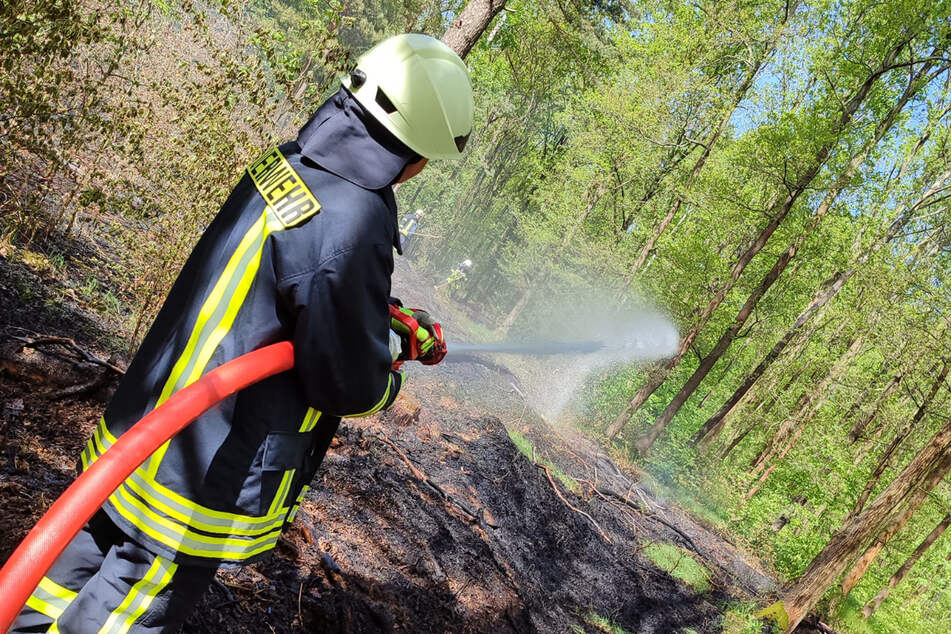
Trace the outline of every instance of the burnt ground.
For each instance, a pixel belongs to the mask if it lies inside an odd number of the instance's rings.
[[[507,369],[491,363],[444,363],[434,368],[410,367],[410,382],[395,408],[374,418],[345,421],[297,517],[270,562],[222,571],[183,632],[598,632],[609,622],[628,632],[720,632],[724,612],[733,601],[763,598],[776,588],[750,557],[682,511],[660,504],[632,470],[623,471],[589,438],[556,432],[527,406]],[[44,289],[52,282],[0,258],[0,498],[5,512],[0,517],[0,560],[4,560],[48,505],[72,480],[78,454],[107,400],[113,374],[66,345],[54,343],[31,348],[18,339],[40,333],[74,338],[80,348],[106,359],[114,331],[82,306],[22,295],[31,282]],[[653,564],[641,551],[650,543],[670,543],[693,553],[708,568],[710,590],[697,591]],[[417,292],[406,303],[441,307],[430,282],[402,267],[396,279]],[[520,432],[532,445],[531,456],[518,450],[508,431]],[[574,480],[559,479],[554,465]]]

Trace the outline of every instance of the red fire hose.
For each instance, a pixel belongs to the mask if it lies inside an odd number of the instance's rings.
[[[17,548],[0,571],[0,632],[7,631],[42,578],[71,540],[121,483],[158,448],[208,409],[231,394],[273,375],[291,369],[294,364],[293,345],[289,342],[280,342],[249,353],[222,365],[175,394],[128,430],[59,497]]]

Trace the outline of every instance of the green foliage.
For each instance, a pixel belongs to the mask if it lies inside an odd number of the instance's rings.
[[[705,592],[710,589],[710,580],[709,575],[704,566],[698,562],[688,551],[669,544],[649,543],[641,552],[656,565],[672,576],[685,582],[697,592]]]
[[[585,622],[597,629],[599,631],[609,634],[629,634],[628,630],[627,630],[613,622],[608,618],[597,614],[593,612],[589,612],[585,617]]]
[[[745,602],[735,602],[728,605],[723,617],[722,628],[723,634],[764,634],[764,632],[777,633],[780,631],[776,627],[767,625],[763,627],[765,622],[755,616],[759,608],[755,602],[747,601]]]

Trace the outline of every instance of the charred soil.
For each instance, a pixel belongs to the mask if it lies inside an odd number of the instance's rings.
[[[747,556],[679,510],[660,505],[632,472],[624,472],[590,439],[556,433],[524,403],[513,375],[494,363],[446,363],[434,368],[411,368],[409,385],[394,408],[372,419],[345,421],[292,527],[284,535],[271,561],[245,568],[223,569],[183,632],[437,632],[598,632],[609,626],[629,632],[720,632],[725,608],[732,600],[762,597],[776,587]],[[76,460],[109,396],[110,373],[63,344],[32,347],[22,341],[37,333],[73,337],[78,347],[104,360],[110,338],[92,326],[71,330],[70,307],[59,307],[48,321],[37,318],[15,283],[23,275],[1,259],[4,310],[0,378],[0,491],[5,511],[0,522],[0,559],[4,560],[41,514],[75,476]],[[644,555],[644,547],[656,543],[674,544],[706,567],[709,585],[699,590],[668,574]],[[415,289],[427,286],[403,268],[399,275]],[[425,293],[412,302],[437,302]],[[87,389],[64,394],[77,385]]]

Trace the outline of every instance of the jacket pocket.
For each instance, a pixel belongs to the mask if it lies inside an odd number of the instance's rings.
[[[272,432],[267,437],[262,458],[262,467],[260,505],[260,514],[271,515],[289,507],[296,492],[295,485],[300,486],[295,475],[303,473],[310,448],[310,434],[294,432]]]

